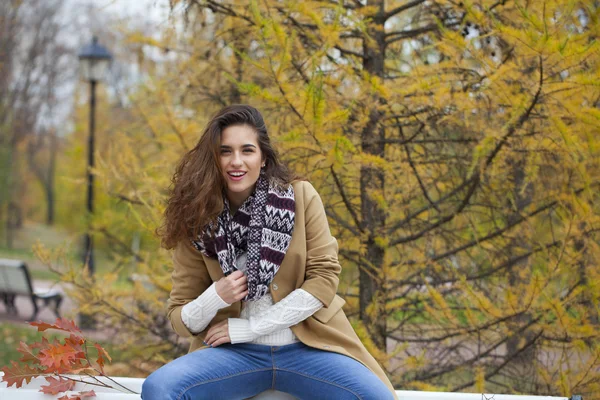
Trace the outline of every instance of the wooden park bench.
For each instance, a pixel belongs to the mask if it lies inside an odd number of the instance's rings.
[[[33,314],[29,320],[35,320],[41,308],[38,302],[43,302],[43,306],[49,306],[52,302],[52,309],[56,316],[60,318],[59,309],[63,298],[62,294],[55,290],[38,291],[33,288],[31,277],[26,264],[22,260],[0,259],[0,298],[4,303],[9,314],[18,315],[18,311],[15,302],[16,296],[21,295],[25,296],[31,299],[34,311]]]

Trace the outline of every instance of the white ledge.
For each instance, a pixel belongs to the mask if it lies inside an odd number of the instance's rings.
[[[410,391],[397,390],[398,400],[480,400],[484,399],[503,400],[572,400],[567,397],[492,394],[472,393],[457,393]],[[7,388],[6,382],[0,382],[0,400],[48,400],[53,398],[38,391],[42,385],[47,385],[47,381],[43,378],[36,378],[18,390],[14,386]],[[93,390],[97,393],[93,400],[128,400],[141,398],[138,394],[127,394],[112,389],[85,384],[77,383],[74,387],[74,391]],[[114,377],[113,379],[120,384],[136,392],[140,393],[144,379],[140,378]],[[266,391],[253,398],[253,400],[295,400],[295,398],[285,393],[274,391]],[[105,378],[98,377],[104,382],[115,385]],[[80,379],[89,380],[91,379],[84,377]],[[4,374],[0,371],[0,377]]]

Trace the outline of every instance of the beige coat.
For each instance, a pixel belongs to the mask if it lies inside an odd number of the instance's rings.
[[[298,339],[307,346],[346,355],[362,363],[372,371],[394,392],[392,385],[383,370],[365,348],[351,326],[342,308],[346,302],[336,294],[341,267],[338,261],[338,247],[336,239],[331,236],[323,204],[317,192],[309,182],[297,181],[293,183],[295,192],[295,224],[291,242],[280,268],[270,285],[270,291],[274,302],[278,302],[297,288],[301,288],[319,299],[325,306],[310,317],[291,328]],[[195,299],[213,283],[224,276],[217,260],[206,257],[188,242],[184,241],[178,244],[173,254],[174,268],[172,275],[173,286],[168,304],[168,316],[175,331],[181,336],[186,337],[193,336],[190,352],[203,347],[202,342],[209,327],[227,318],[240,318],[241,302],[237,302],[219,311],[205,330],[197,334],[192,334],[183,323],[181,317],[182,306]]]

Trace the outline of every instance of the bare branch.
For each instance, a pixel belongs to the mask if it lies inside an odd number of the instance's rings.
[[[393,9],[389,11],[384,14],[384,20],[387,20],[395,15],[411,8],[416,7],[425,2],[427,0],[414,0],[412,1],[404,4]]]
[[[415,37],[428,32],[436,31],[439,27],[435,24],[430,24],[423,27],[410,30],[396,31],[390,32],[385,34],[386,42],[386,46],[400,40],[411,38]]]
[[[414,163],[408,146],[404,146],[405,151],[409,165],[412,169],[413,173],[417,180],[422,192],[424,196],[431,206],[441,213],[441,211],[437,204],[434,203],[429,194],[418,172]],[[419,134],[422,130],[426,124],[422,124],[415,134],[415,136]],[[402,138],[404,139],[403,131],[401,125],[399,128],[399,132]]]
[[[340,181],[332,165],[330,168],[331,173],[336,185],[345,205],[353,220],[356,226],[361,233],[364,232],[361,222],[358,217],[344,190],[343,186]]]

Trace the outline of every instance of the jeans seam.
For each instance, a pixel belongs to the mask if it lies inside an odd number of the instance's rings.
[[[221,380],[230,378],[247,374],[257,372],[261,372],[268,371],[271,369],[267,368],[263,368],[263,369],[252,370],[238,373],[216,378],[191,385],[183,389],[181,393],[177,396],[177,400],[180,400],[185,393],[191,389],[195,387],[210,383]]]
[[[296,371],[289,370],[287,369],[281,368],[278,370],[300,375],[305,377],[311,379],[332,385],[349,392],[355,396],[356,396],[358,400],[362,400],[362,397],[358,394],[352,390],[333,382],[329,381],[309,375]]]
[[[274,356],[273,347],[271,347],[272,368],[273,372],[272,385],[272,390],[275,390],[276,374],[276,368]]]

